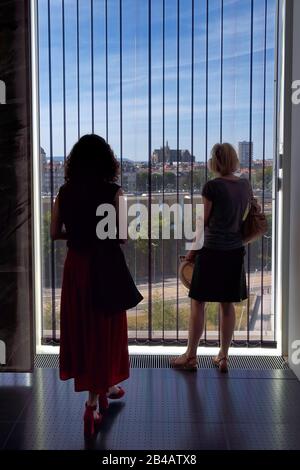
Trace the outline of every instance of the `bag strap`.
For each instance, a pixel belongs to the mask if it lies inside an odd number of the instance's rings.
[[[246,219],[249,213],[251,205],[251,203],[248,203],[242,219],[242,221],[243,223]]]
[[[249,184],[249,197],[247,206],[245,210],[242,218],[242,222],[244,222],[246,219],[250,211],[251,205],[254,198],[252,187],[250,181]]]

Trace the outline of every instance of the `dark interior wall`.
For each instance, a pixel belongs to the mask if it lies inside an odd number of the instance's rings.
[[[32,368],[33,346],[33,321],[31,217],[31,116],[30,71],[30,21],[29,0],[1,0],[0,5],[0,364],[0,371],[7,370],[27,371]]]

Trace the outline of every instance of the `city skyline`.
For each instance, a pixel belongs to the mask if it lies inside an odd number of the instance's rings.
[[[192,156],[188,149],[178,151],[169,147],[167,142],[165,146],[165,153],[162,148],[153,150],[151,160],[143,161],[138,161],[127,158],[124,158],[121,163],[121,169],[119,182],[122,186],[126,193],[147,193],[149,180],[148,175],[151,167],[152,180],[151,188],[159,192],[179,190],[179,192],[194,191],[199,192],[206,179],[210,175],[205,171],[206,162],[195,162],[193,156],[193,165],[191,165]],[[261,183],[265,185],[265,197],[270,190],[270,168],[272,175],[273,167],[273,159],[268,159],[262,160],[253,158],[253,141],[251,144],[251,152],[252,160],[250,165],[249,157],[250,143],[245,141],[239,142],[238,155],[240,160],[240,164],[238,172],[242,177],[248,176],[251,167],[251,175],[255,177],[258,171],[258,181],[252,179],[253,189],[260,189]],[[52,159],[48,158],[42,146],[40,152],[42,167],[42,195],[56,195],[59,189],[65,182],[65,156],[53,156]],[[193,173],[193,188],[191,185],[191,173]],[[180,178],[177,182],[177,174]]]
[[[142,163],[148,163],[150,159],[144,160],[135,160],[129,156],[123,156],[122,159],[123,162]],[[55,160],[63,162],[65,158],[65,156],[63,155],[53,155],[52,157],[54,161]],[[254,154],[252,158],[253,162],[262,162],[263,158]],[[273,160],[271,159],[273,158],[266,156],[264,161],[268,161]],[[197,160],[193,162],[196,163],[205,163],[205,161],[204,160],[198,161]],[[45,153],[45,157],[49,162],[50,160],[50,156],[46,154]],[[116,157],[119,161],[120,159],[118,155],[117,154]],[[180,150],[185,150],[190,151],[189,149],[178,149]],[[177,149],[171,149],[176,151]]]

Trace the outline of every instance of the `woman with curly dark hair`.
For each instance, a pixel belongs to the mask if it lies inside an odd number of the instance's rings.
[[[53,240],[63,239],[67,240],[68,251],[65,263],[61,297],[60,377],[63,381],[74,377],[75,391],[89,391],[89,396],[85,406],[84,421],[84,430],[86,435],[93,435],[96,426],[100,424],[104,410],[108,407],[108,399],[121,398],[125,392],[117,384],[129,377],[129,366],[126,310],[135,306],[143,299],[137,289],[128,270],[120,244],[124,242],[118,235],[118,225],[120,206],[120,198],[124,193],[117,183],[119,165],[108,143],[98,135],[84,135],[73,147],[66,162],[65,183],[60,189],[53,208],[51,226],[51,236]],[[103,204],[113,208],[116,214],[114,236],[104,237],[98,237],[97,226],[100,220],[97,210]]]

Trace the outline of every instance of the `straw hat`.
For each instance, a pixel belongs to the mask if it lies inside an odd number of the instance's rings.
[[[193,273],[194,267],[194,263],[191,262],[183,259],[181,262],[179,266],[179,277],[183,285],[188,289],[190,288]]]

